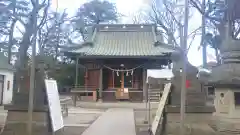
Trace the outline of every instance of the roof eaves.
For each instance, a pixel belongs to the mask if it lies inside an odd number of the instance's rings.
[[[118,59],[116,58],[136,58],[145,59],[143,58],[148,59],[166,59],[164,58],[168,57],[168,55],[164,53],[161,54],[156,56],[154,55],[150,56],[152,55],[148,56],[119,56],[105,55],[106,56],[100,55],[79,55],[79,53],[72,53],[72,56],[80,58],[93,59],[99,59],[104,58],[109,59],[114,58]]]
[[[0,68],[0,70],[5,70],[15,72],[16,70],[17,69],[11,68],[12,69],[8,68]]]
[[[0,68],[2,70],[15,71],[17,70],[12,66],[13,65],[8,64],[4,66],[2,65]]]
[[[154,46],[157,47],[161,47],[169,49],[172,49],[174,51],[179,51],[182,49],[180,47],[168,44],[158,41],[154,43]]]

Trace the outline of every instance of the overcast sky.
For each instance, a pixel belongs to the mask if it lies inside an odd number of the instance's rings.
[[[141,9],[146,8],[147,3],[149,3],[152,1],[150,0],[110,0],[116,4],[118,12],[125,15],[126,16],[139,12]],[[190,63],[196,66],[198,66],[202,64],[202,51],[198,49],[201,37],[199,36],[197,36],[194,41],[192,46],[188,54],[188,58]],[[62,10],[67,9],[67,11],[69,14],[70,15],[74,15],[74,14],[79,7],[84,3],[88,1],[89,0],[58,0],[58,6],[59,10]],[[199,13],[197,12],[195,12],[189,22],[189,32],[197,28],[201,25],[201,17]],[[123,19],[122,17],[121,23],[131,23],[131,17],[124,17]],[[52,7],[54,8],[56,7],[56,3],[55,5],[54,2]],[[213,59],[210,57],[208,57],[208,59]],[[56,2],[56,0],[55,0],[55,4]]]

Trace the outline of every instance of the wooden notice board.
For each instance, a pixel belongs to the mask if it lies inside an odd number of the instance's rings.
[[[45,80],[46,90],[48,101],[49,108],[50,112],[50,116],[52,129],[54,132],[59,130],[60,129],[64,127],[62,114],[61,112],[61,108],[59,96],[57,84],[56,80]]]

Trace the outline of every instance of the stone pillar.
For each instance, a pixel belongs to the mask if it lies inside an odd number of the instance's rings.
[[[1,135],[11,135],[15,134],[22,135],[29,134],[27,133],[28,113],[28,107],[29,91],[29,87],[25,87],[30,83],[26,81],[18,81],[18,86],[17,84],[18,89],[17,92],[14,92],[12,104],[6,105],[4,107],[5,110],[8,110],[6,122],[4,128],[4,129]],[[32,135],[42,135],[40,134],[48,135],[52,134],[51,132],[49,114],[46,96],[45,88],[45,84],[44,80],[45,76],[41,69],[41,68],[44,69],[44,64],[41,60],[40,63],[35,67],[39,68],[36,70],[36,82],[34,94],[34,98],[33,119],[33,126]],[[22,74],[21,79],[24,80],[30,80],[28,79],[29,77],[28,70],[22,69],[20,73]],[[22,88],[27,88],[25,89]]]
[[[147,71],[144,67],[143,70],[142,75],[143,79],[142,77],[143,84],[142,89],[143,87],[143,102],[146,102],[148,99],[148,90],[146,81],[147,77]]]
[[[187,80],[189,80],[190,86],[189,88],[186,88],[186,106],[205,106],[206,102],[205,98],[205,94],[201,89],[201,82],[199,81],[197,77],[198,69],[190,64],[188,61],[186,65],[187,66],[186,77]],[[176,106],[180,106],[181,89],[182,81],[182,72],[181,74],[182,62],[181,55],[179,54],[174,54],[173,57],[176,57],[173,62],[173,72],[174,76],[171,81],[173,83],[174,89],[172,92],[172,104]]]
[[[102,101],[103,85],[103,69],[101,66],[99,73],[100,71],[99,76],[99,101]]]
[[[210,113],[214,112],[214,108],[211,106],[207,106],[207,101],[205,97],[206,96],[204,91],[202,91],[201,82],[197,77],[198,70],[197,68],[193,66],[187,61],[186,68],[187,68],[186,73],[186,78],[189,82],[190,87],[186,88],[186,112],[189,113],[198,113],[202,112],[206,113]],[[173,69],[172,69],[174,76],[171,80],[173,87],[172,91],[171,92],[171,105],[169,105],[168,110],[170,112],[180,112],[181,91],[181,87],[182,83],[181,84],[182,76],[181,78],[182,74],[181,70],[183,66],[183,65],[181,57],[182,56],[181,53],[176,51],[172,55],[173,65]]]

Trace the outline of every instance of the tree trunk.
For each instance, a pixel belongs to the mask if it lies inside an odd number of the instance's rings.
[[[14,27],[17,21],[16,19],[13,19],[12,23],[10,27],[9,39],[8,42],[9,40],[8,45],[8,63],[11,64],[12,54],[13,39],[13,37]],[[13,12],[14,16],[16,12],[16,0],[12,0],[13,8],[12,6]]]
[[[220,64],[220,56],[218,52],[218,49],[217,48],[213,48],[215,49],[215,52],[217,64]]]
[[[10,27],[9,39],[8,42],[9,40],[8,45],[8,63],[11,64],[12,54],[13,39],[14,26],[15,26],[17,20],[14,19]]]

